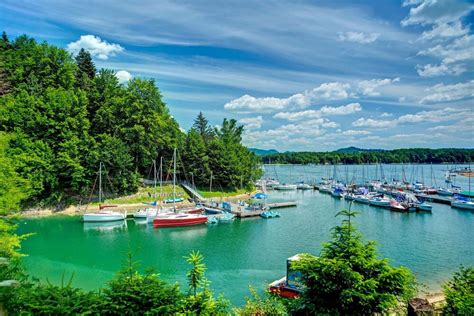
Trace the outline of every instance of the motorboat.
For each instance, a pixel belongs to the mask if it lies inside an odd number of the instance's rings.
[[[293,184],[281,184],[276,186],[273,188],[276,190],[286,191],[295,190],[297,189],[297,186]]]
[[[385,207],[390,207],[390,199],[386,197],[380,196],[375,196],[369,200],[369,204],[374,206]]]
[[[431,211],[432,209],[432,205],[425,202],[422,203],[418,205],[418,209],[424,211]]]
[[[313,186],[303,182],[301,182],[297,184],[296,187],[299,190],[312,190],[313,188]]]

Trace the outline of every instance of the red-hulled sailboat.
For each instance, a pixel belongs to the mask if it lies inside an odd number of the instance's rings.
[[[199,214],[179,213],[178,214],[168,215],[169,216],[156,217],[153,221],[153,225],[155,228],[164,227],[171,227],[190,226],[204,224],[207,222],[207,216]]]
[[[199,214],[191,213],[195,210],[191,210],[191,212],[185,213],[165,214],[157,216],[153,220],[153,225],[155,228],[164,227],[172,227],[191,226],[195,225],[204,224],[207,222],[207,216]],[[175,200],[176,172],[176,150],[175,148],[173,157],[174,162],[173,183],[173,201]]]

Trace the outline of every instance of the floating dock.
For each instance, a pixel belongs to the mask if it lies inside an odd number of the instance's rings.
[[[436,195],[419,194],[415,194],[416,198],[420,200],[421,201],[425,201],[442,204],[450,205],[452,200],[452,198],[450,197],[444,197]]]
[[[268,204],[269,209],[283,208],[292,207],[296,207],[297,205],[297,203],[293,201],[289,201],[291,202],[286,202],[272,203]]]

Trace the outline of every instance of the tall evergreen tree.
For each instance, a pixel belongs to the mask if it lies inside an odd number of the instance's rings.
[[[200,134],[203,140],[207,142],[211,139],[214,135],[213,129],[209,126],[209,123],[202,112],[200,112],[195,120],[192,128]]]
[[[75,59],[77,64],[76,79],[76,85],[80,88],[86,90],[90,90],[92,83],[91,81],[94,79],[96,73],[96,69],[91,57],[90,53],[83,48],[82,47]]]
[[[91,79],[95,78],[96,70],[95,65],[92,60],[90,53],[83,48],[81,48],[81,49],[76,57],[75,56],[76,63],[78,67],[78,72],[84,73],[85,74]]]

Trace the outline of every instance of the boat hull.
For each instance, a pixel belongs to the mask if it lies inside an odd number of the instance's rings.
[[[124,220],[126,215],[118,213],[114,214],[99,214],[91,213],[89,214],[84,214],[83,217],[83,221],[86,222],[108,222]]]
[[[155,228],[162,227],[176,227],[191,226],[203,224],[207,222],[207,216],[198,216],[184,215],[182,216],[175,215],[167,217],[159,218],[160,217],[153,219],[153,225]]]
[[[456,202],[452,202],[451,205],[452,207],[462,209],[474,210],[474,203]]]

